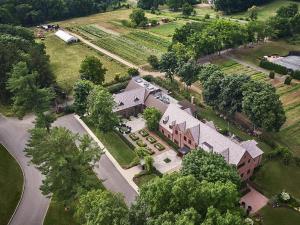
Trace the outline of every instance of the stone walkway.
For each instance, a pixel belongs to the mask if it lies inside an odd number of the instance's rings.
[[[246,210],[249,205],[250,207],[251,205],[252,209],[250,213],[250,214],[254,214],[255,213],[265,206],[268,203],[269,199],[260,193],[250,186],[249,185],[250,191],[250,192],[245,195],[240,199],[240,203],[245,202],[245,208]]]

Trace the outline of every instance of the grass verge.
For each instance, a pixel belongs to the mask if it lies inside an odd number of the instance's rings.
[[[0,225],[6,225],[11,217],[16,207],[21,196],[23,183],[23,177],[21,169],[18,164],[12,156],[8,152],[3,145],[0,145]]]

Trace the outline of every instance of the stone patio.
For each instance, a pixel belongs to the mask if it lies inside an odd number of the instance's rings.
[[[132,128],[131,131],[133,133],[134,133],[144,128],[145,128],[146,124],[146,122],[142,116],[138,117],[139,118],[135,117],[130,117],[131,120],[128,120],[126,123],[126,125]]]
[[[163,174],[168,173],[179,170],[181,167],[181,165],[182,159],[176,155],[178,154],[173,150],[168,150],[166,151],[165,151],[160,154],[154,156],[154,166],[159,172]],[[163,161],[167,158],[171,160],[171,161],[167,163],[167,162]]]
[[[268,202],[270,200],[263,195],[250,186],[249,185],[250,191],[250,192],[245,195],[240,199],[240,203],[245,202],[245,208],[247,209],[248,206],[251,206],[252,208],[250,214],[254,214],[255,213],[265,206]]]

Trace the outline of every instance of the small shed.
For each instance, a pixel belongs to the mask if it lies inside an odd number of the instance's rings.
[[[79,41],[77,40],[79,39],[71,35],[67,32],[62,30],[58,30],[55,34],[57,37],[61,39],[67,43],[71,43]]]

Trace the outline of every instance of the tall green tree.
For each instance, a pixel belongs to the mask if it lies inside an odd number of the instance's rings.
[[[36,117],[35,126],[37,128],[46,128],[49,133],[50,131],[51,125],[55,120],[56,119],[54,114],[50,112],[39,112],[41,113],[37,113]]]
[[[86,113],[87,107],[87,99],[91,91],[94,87],[94,85],[91,81],[85,80],[78,80],[75,84],[73,89],[74,93],[74,107],[75,111],[78,115],[82,116]]]
[[[183,158],[182,167],[181,171],[183,175],[192,175],[201,182],[203,181],[214,182],[220,181],[221,182],[227,182],[229,181],[239,186],[241,182],[240,178],[237,172],[236,168],[230,165],[224,160],[223,156],[213,153],[209,153],[202,150],[197,150],[193,151],[187,155]]]
[[[178,63],[176,54],[172,51],[170,51],[162,55],[160,62],[160,70],[161,72],[165,72],[165,76],[172,81],[176,72],[176,71],[178,67]]]
[[[184,3],[182,6],[182,14],[185,16],[189,16],[193,14],[191,13],[195,13],[194,9],[192,5],[188,3]]]
[[[160,111],[153,107],[148,107],[144,110],[143,115],[144,119],[145,118],[148,129],[153,130],[158,130],[159,125],[159,121],[160,121],[162,115],[161,115]]]
[[[157,178],[142,186],[140,190],[140,194],[130,210],[130,225],[148,225],[157,224],[164,218],[175,221],[172,217],[174,214],[179,220],[188,221],[187,215],[191,215],[190,222],[202,220],[206,217],[206,213],[209,207],[212,206],[218,210],[221,214],[228,212],[237,212],[238,193],[235,185],[230,182],[224,183],[219,182],[213,183],[205,182],[200,182],[192,176],[184,176],[174,173],[170,175],[166,175],[161,178]],[[168,218],[168,214],[171,214],[171,218]]]
[[[192,84],[198,80],[198,75],[200,71],[200,65],[194,60],[189,60],[188,62],[184,64],[179,68],[177,73],[181,78],[181,79],[187,86],[191,86]]]
[[[103,83],[105,79],[105,74],[107,70],[107,69],[103,67],[103,65],[97,57],[93,56],[88,56],[82,61],[79,72],[81,79],[88,80],[94,83],[95,84],[103,84]]]
[[[21,118],[25,115],[26,112],[42,113],[48,110],[51,102],[54,98],[54,94],[52,90],[48,88],[40,88],[36,85],[38,76],[37,72],[30,72],[26,63],[24,62],[19,62],[14,66],[9,78],[7,82],[7,88],[13,95],[13,109],[16,114]]]
[[[117,116],[113,111],[113,109],[115,106],[114,98],[112,96],[104,87],[100,86],[95,86],[91,92],[90,93],[87,100],[87,116],[90,122],[91,122],[100,130],[104,132],[112,131],[118,124],[119,120]]]
[[[129,225],[129,220],[128,209],[121,194],[114,194],[108,191],[104,190],[93,190],[81,196],[78,203],[76,207],[76,212],[77,216],[82,223],[80,224],[91,225],[109,225],[107,224],[116,225]]]
[[[35,164],[44,176],[45,177],[40,188],[45,196],[51,196],[52,194],[60,201],[68,205],[78,198],[82,194],[87,191],[94,189],[99,188],[100,184],[95,178],[95,174],[92,170],[99,159],[102,151],[97,144],[93,142],[87,135],[81,137],[64,128],[53,127],[50,132],[43,128],[36,128],[30,131],[31,136],[25,151],[27,156],[31,157],[31,163]]]
[[[243,99],[242,106],[243,110],[248,117],[256,127],[262,128],[268,131],[279,131],[279,130],[286,120],[285,113],[282,104],[276,91],[274,87],[269,84],[251,80],[250,82],[243,86]]]
[[[220,86],[221,90],[219,97],[218,95],[219,101],[218,110],[228,115],[232,115],[236,112],[241,112],[242,110],[243,92],[241,87],[251,80],[249,76],[241,75],[228,75],[230,76],[225,76],[222,81]]]
[[[137,9],[133,9],[132,13],[129,16],[134,27],[144,27],[146,24],[148,20],[146,16],[145,17],[145,13],[142,9],[138,8],[135,8]]]
[[[209,207],[208,210],[206,217],[203,223],[200,224],[203,225],[239,225],[244,224],[242,219],[239,213],[237,212],[229,212],[229,211],[224,214],[222,214],[217,210],[213,207]]]

